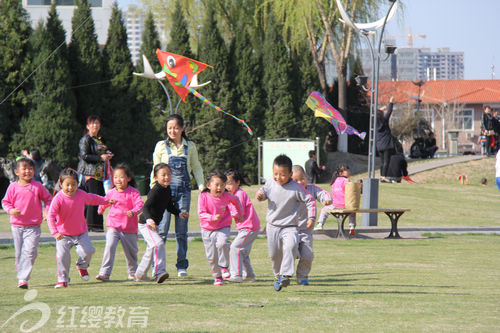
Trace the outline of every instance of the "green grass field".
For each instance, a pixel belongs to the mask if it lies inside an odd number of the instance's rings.
[[[51,244],[41,245],[30,283],[30,293],[16,288],[13,246],[0,246],[0,277],[3,282],[1,290],[0,332],[18,332],[23,321],[28,320],[24,327],[26,331],[40,320],[40,310],[27,311],[4,323],[25,305],[38,309],[44,305],[50,309],[49,319],[38,332],[125,332],[217,332],[274,332],[278,331],[331,332],[416,332],[420,331],[453,332],[461,331],[494,332],[500,327],[500,282],[499,235],[458,235],[426,234],[428,239],[395,240],[359,239],[345,241],[315,240],[315,258],[309,286],[299,286],[294,283],[279,293],[273,290],[271,267],[265,239],[256,240],[251,256],[258,282],[238,284],[228,283],[221,287],[213,286],[202,244],[198,239],[189,244],[190,278],[181,280],[173,277],[161,285],[154,283],[139,283],[127,281],[124,257],[119,245],[111,282],[103,283],[93,280],[100,265],[104,242],[94,242],[97,251],[90,266],[91,281],[81,281],[75,268],[71,272],[72,284],[65,290],[53,290],[56,278],[55,247]],[[465,226],[498,224],[500,195],[494,184],[494,159],[484,159],[418,174],[413,178],[426,184],[380,184],[380,207],[403,207],[413,209],[401,218],[400,226]],[[167,270],[175,276],[175,242],[170,240],[167,244]],[[10,231],[7,215],[3,212],[0,216],[0,231]],[[458,185],[456,173],[468,173],[470,185]],[[198,229],[195,192],[192,211],[191,228]],[[122,314],[123,327],[115,327],[120,323],[115,314],[99,312],[101,306],[103,311],[117,311]],[[256,209],[264,221],[266,203],[255,203]],[[99,328],[89,328],[89,318],[101,319]],[[487,177],[491,184],[485,187],[478,185],[480,177]],[[252,199],[258,187],[245,187]],[[388,218],[380,217],[378,225],[389,226]],[[143,254],[145,246],[142,239],[139,243],[139,257]],[[139,326],[147,319],[147,327]],[[72,251],[73,261],[77,255]]]

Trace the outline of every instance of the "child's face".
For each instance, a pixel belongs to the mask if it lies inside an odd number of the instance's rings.
[[[293,180],[304,187],[308,186],[307,185],[307,180],[306,175],[302,172],[298,171],[300,172],[293,172],[292,177]]]
[[[17,176],[19,177],[19,181],[23,183],[27,183],[31,182],[35,172],[34,167],[27,163],[20,163],[16,168],[14,171]]]
[[[78,186],[78,182],[72,177],[68,177],[66,178],[65,178],[61,185],[61,186],[63,193],[70,197],[74,195],[77,190]]]
[[[181,127],[176,119],[174,119],[167,122],[167,133],[170,138],[171,139],[175,141],[180,140],[182,137],[182,132],[184,131],[184,127]]]
[[[216,197],[220,197],[224,193],[226,185],[226,184],[221,178],[217,177],[212,177],[210,181],[207,185],[207,187],[210,191],[210,194]]]
[[[235,181],[232,176],[228,176],[228,178],[226,184],[226,189],[229,193],[234,194],[238,189],[240,185],[240,181]]]
[[[345,170],[341,172],[340,175],[340,176],[348,178],[350,177],[350,170]]]
[[[126,189],[128,186],[129,181],[130,183],[131,178],[127,176],[127,175],[123,169],[116,169],[113,174],[113,182],[115,186],[115,187],[118,191],[122,191]]]
[[[284,166],[279,166],[275,164],[273,166],[273,179],[281,186],[282,186],[288,183],[292,175],[291,171],[288,167]]]
[[[158,172],[155,178],[155,179],[161,186],[166,187],[170,185],[172,178],[171,170],[168,168],[163,168],[159,170],[158,171]]]

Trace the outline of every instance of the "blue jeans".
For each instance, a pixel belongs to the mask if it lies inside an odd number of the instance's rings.
[[[187,255],[188,239],[187,235],[188,229],[188,218],[182,218],[178,216],[175,216],[175,230],[177,246],[177,261],[176,265],[177,269],[188,269],[189,263],[186,257]],[[179,208],[183,212],[189,212],[191,197],[191,189],[171,185],[172,197],[173,201],[176,202]],[[158,233],[166,242],[171,220],[171,213],[165,210],[163,217],[158,227]]]

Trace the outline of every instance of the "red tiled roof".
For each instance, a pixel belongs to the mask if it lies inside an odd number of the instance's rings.
[[[475,103],[479,104],[500,103],[500,80],[441,80],[439,81],[427,81],[421,87],[420,95],[423,95],[422,100],[423,103],[462,103],[471,104]],[[410,81],[379,81],[379,103],[388,103],[390,96],[394,96],[394,103],[417,103],[413,97],[417,98],[418,92],[418,87]]]

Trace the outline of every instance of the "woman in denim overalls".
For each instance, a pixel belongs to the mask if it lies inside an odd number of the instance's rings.
[[[168,136],[166,140],[159,141],[156,145],[153,155],[153,166],[161,162],[169,164],[172,171],[172,181],[170,185],[172,193],[172,198],[178,205],[181,212],[189,212],[191,199],[191,184],[190,173],[192,172],[201,191],[204,187],[204,180],[203,173],[196,148],[192,141],[188,141],[184,131],[184,123],[183,119],[180,115],[174,114],[167,118],[166,123],[166,127]],[[187,254],[187,244],[188,218],[181,218],[175,215],[175,229],[177,245],[177,261],[176,265],[179,277],[183,277],[187,276],[188,261],[186,256]],[[158,231],[161,237],[166,240],[170,225],[171,218],[171,214],[165,211],[162,221],[158,227]]]

